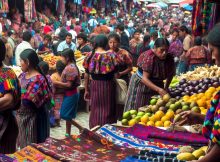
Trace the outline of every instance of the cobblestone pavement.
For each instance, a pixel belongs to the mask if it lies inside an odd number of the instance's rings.
[[[50,136],[57,139],[63,139],[65,137],[66,127],[66,122],[63,120],[61,120],[61,127],[57,127],[53,128],[50,129]],[[78,112],[77,114],[76,121],[84,127],[87,128],[89,128],[89,113],[85,112]],[[72,134],[79,134],[79,130],[76,127],[72,126],[71,133]]]

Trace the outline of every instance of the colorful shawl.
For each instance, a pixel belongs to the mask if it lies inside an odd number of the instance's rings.
[[[203,137],[203,136],[199,134],[195,134],[187,132],[179,132],[177,131],[173,132],[169,132],[165,130],[160,129],[155,127],[140,125],[141,124],[137,124],[132,127],[125,130],[125,132],[134,136],[141,139],[151,141],[158,142],[166,144],[179,145],[188,145],[200,147],[200,146],[204,146],[208,144],[208,140]]]

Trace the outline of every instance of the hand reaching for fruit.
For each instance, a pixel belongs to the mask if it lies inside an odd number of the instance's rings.
[[[183,113],[182,111],[179,115],[181,116],[181,120],[180,118],[179,122],[175,123],[178,125],[182,125],[189,124],[189,125],[196,124],[202,124],[204,122],[205,116],[201,114],[191,111],[184,111]]]
[[[168,94],[164,89],[160,88],[158,91],[159,95],[162,97],[167,94]]]

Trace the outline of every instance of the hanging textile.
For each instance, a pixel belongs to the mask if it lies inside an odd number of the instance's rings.
[[[24,0],[24,10],[25,20],[26,22],[30,22],[37,17],[37,15],[35,5],[35,1],[33,0]]]
[[[57,11],[59,15],[64,15],[65,11],[65,1],[63,0],[58,0],[58,4],[57,7],[58,5]]]
[[[207,34],[208,33],[209,25],[212,19],[212,14],[213,4],[208,2],[207,0],[195,0],[193,4],[194,10],[193,8],[192,25],[192,31],[194,36],[203,35]]]
[[[8,2],[8,0],[1,0],[0,3],[0,13],[4,13],[9,11]]]

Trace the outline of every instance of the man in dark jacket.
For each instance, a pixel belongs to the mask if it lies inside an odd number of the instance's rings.
[[[120,36],[121,38],[121,48],[125,49],[125,50],[129,51],[129,38],[125,31],[124,30],[125,28],[123,24],[119,24],[118,26],[117,24],[116,31]]]

